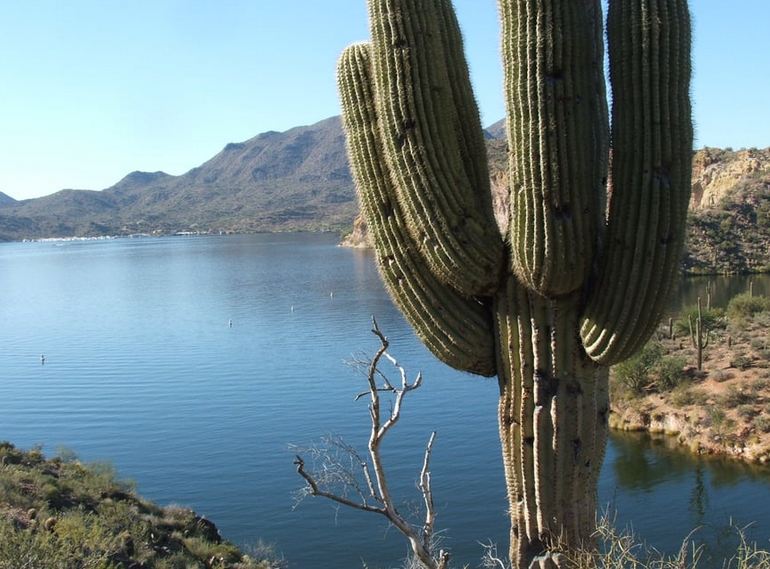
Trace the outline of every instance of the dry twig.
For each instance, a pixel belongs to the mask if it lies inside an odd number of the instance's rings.
[[[351,470],[340,468],[343,474],[330,475],[328,469],[321,472],[309,472],[302,457],[297,455],[294,462],[298,473],[306,482],[305,495],[319,496],[348,507],[382,515],[406,537],[416,558],[428,569],[447,569],[450,557],[449,553],[441,549],[435,551],[435,514],[430,475],[430,460],[436,433],[432,433],[426,446],[418,486],[422,495],[425,511],[425,516],[421,527],[416,527],[398,512],[390,492],[384,464],[380,452],[381,441],[400,418],[403,401],[406,394],[419,388],[422,383],[422,375],[418,374],[412,383],[408,379],[406,371],[388,351],[389,343],[378,327],[376,320],[372,318],[372,333],[380,340],[380,346],[368,366],[367,373],[368,390],[355,396],[357,400],[369,394],[370,400],[369,407],[371,426],[368,448],[369,460],[365,460],[353,449],[339,439],[330,439],[335,447],[351,458],[350,462],[360,468],[365,487],[357,482]],[[398,370],[400,381],[395,385],[378,369],[383,357]],[[382,412],[380,393],[390,393],[394,397],[390,414]],[[343,484],[343,494],[328,489],[331,481]],[[358,499],[347,497],[346,491],[357,493]],[[341,463],[336,458],[331,461],[338,467]]]

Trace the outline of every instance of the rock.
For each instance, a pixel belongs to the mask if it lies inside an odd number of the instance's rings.
[[[372,248],[373,244],[369,235],[366,222],[360,213],[355,219],[353,223],[353,230],[342,239],[340,246],[355,248]]]

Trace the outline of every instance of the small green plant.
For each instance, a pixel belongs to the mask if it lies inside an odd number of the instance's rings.
[[[723,410],[719,408],[714,407],[710,407],[707,412],[707,426],[716,427],[721,427],[725,420],[726,416]]]
[[[636,355],[630,359],[618,364],[614,368],[614,375],[615,379],[632,393],[636,395],[641,395],[647,391],[652,385],[653,380],[652,378],[653,372],[663,357],[663,349],[660,343],[652,341],[646,344],[642,350]]]
[[[753,421],[753,425],[759,432],[764,433],[770,433],[770,417],[766,414],[761,414],[754,417]]]
[[[748,292],[734,296],[730,301],[727,307],[727,316],[730,321],[741,321],[758,313],[770,311],[770,298],[762,296],[751,296]]]
[[[730,385],[724,395],[720,398],[722,405],[728,408],[734,408],[752,403],[756,400],[756,396],[749,391],[745,391],[734,385]]]
[[[726,328],[727,324],[724,310],[718,307],[710,308],[701,308],[701,316],[704,330],[716,330]],[[694,322],[698,317],[698,304],[687,307],[683,309],[679,316],[674,322],[674,332],[677,337],[686,336],[690,335],[690,322]]]
[[[701,390],[697,389],[682,384],[674,389],[671,394],[670,399],[671,404],[678,408],[693,405],[704,405],[708,398],[707,394]]]
[[[746,355],[742,354],[738,354],[730,360],[730,366],[741,370],[745,370],[753,367],[753,362],[752,358]]]
[[[657,387],[659,391],[669,391],[675,388],[682,383],[685,379],[684,369],[687,364],[686,359],[680,356],[665,356],[660,359],[657,366]]]
[[[755,406],[748,404],[743,404],[736,409],[738,417],[746,421],[751,421],[754,417],[758,415],[759,413]]]

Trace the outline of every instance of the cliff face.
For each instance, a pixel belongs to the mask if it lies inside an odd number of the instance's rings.
[[[730,198],[735,191],[753,178],[762,177],[766,179],[770,176],[770,148],[761,150],[753,149],[734,151],[707,147],[696,152],[693,158],[693,167],[692,194],[690,204],[690,210],[694,212],[717,207]]]
[[[688,238],[682,264],[682,270],[692,273],[726,273],[770,271],[770,149],[726,150],[714,148],[705,148],[695,152],[693,159],[692,193],[688,223]],[[487,138],[487,144],[494,213],[503,234],[507,232],[509,216],[508,186],[506,166],[507,148],[505,141],[498,138]],[[364,224],[359,215],[354,233],[356,246],[365,246],[369,243]]]
[[[683,262],[686,271],[696,273],[718,273],[763,272],[770,271],[770,149],[753,149],[736,151],[706,148],[695,153],[693,164],[693,191],[688,222],[688,234],[687,249]]]
[[[374,245],[371,239],[368,231],[366,222],[362,215],[358,214],[353,223],[353,228],[351,232],[344,236],[340,243],[340,246],[355,248],[373,248]]]

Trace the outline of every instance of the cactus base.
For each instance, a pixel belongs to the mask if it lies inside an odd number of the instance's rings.
[[[596,487],[606,444],[608,428],[608,368],[592,362],[584,352],[579,338],[577,304],[573,298],[547,299],[527,290],[512,277],[496,302],[496,320],[499,343],[500,396],[499,424],[511,520],[510,556],[513,567],[563,567],[562,556],[552,552],[589,545],[596,515]]]

